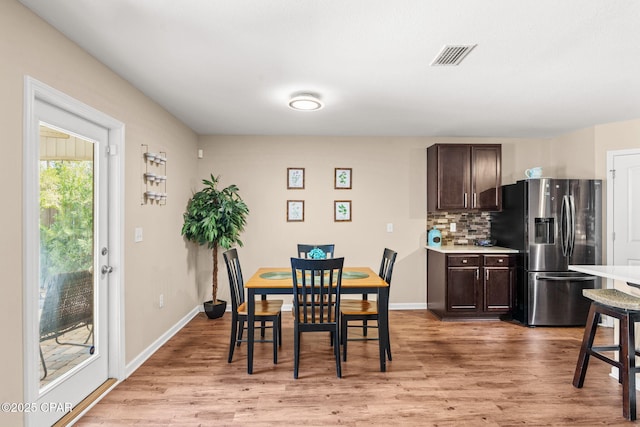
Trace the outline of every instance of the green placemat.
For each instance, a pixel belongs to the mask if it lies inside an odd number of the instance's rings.
[[[358,279],[365,278],[369,277],[369,274],[361,272],[358,272],[346,271],[344,272],[343,273],[343,279]]]
[[[261,274],[260,277],[264,279],[271,280],[276,280],[291,279],[291,273],[283,271],[277,271],[275,272],[269,272]],[[343,279],[347,280],[352,279],[358,279],[370,277],[368,273],[347,271],[343,273]]]
[[[274,280],[291,279],[291,272],[289,271],[277,271],[275,272],[267,272],[260,275],[261,278],[270,280]]]

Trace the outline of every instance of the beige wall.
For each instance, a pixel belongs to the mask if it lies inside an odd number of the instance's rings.
[[[549,176],[560,178],[571,178],[592,179],[596,179],[595,162],[595,143],[594,128],[588,128],[575,131],[549,140],[548,163]]]
[[[0,1],[0,123],[3,133],[1,143],[5,161],[0,169],[4,206],[1,212],[0,267],[3,279],[0,288],[0,324],[4,325],[3,350],[0,354],[0,402],[23,402],[23,370],[22,195],[23,105],[24,76],[28,75],[71,96],[84,103],[109,115],[125,124],[125,209],[124,228],[126,264],[124,290],[125,296],[126,364],[138,355],[199,303],[195,282],[195,258],[189,254],[180,235],[181,216],[187,201],[197,183],[193,171],[196,166],[196,135],[164,110],[47,24],[15,0]],[[140,145],[145,143],[161,147],[168,152],[167,182],[168,202],[164,207],[140,206]],[[22,425],[22,414],[4,414],[0,415],[0,425]],[[144,227],[144,242],[133,244],[133,236],[135,226]],[[157,296],[160,291],[165,293],[165,309],[157,308]]]
[[[245,246],[239,250],[246,280],[259,266],[287,266],[297,243],[336,243],[336,256],[344,256],[348,264],[369,266],[377,270],[383,249],[388,246],[398,252],[390,299],[392,304],[424,304],[426,300],[425,275],[426,213],[426,148],[436,142],[461,143],[502,143],[508,160],[504,162],[505,176],[517,176],[526,163],[516,158],[515,146],[535,147],[542,143],[536,140],[475,138],[343,137],[202,136],[199,145],[204,151],[204,159],[198,161],[199,177],[221,176],[221,185],[237,184],[250,209],[247,227],[242,238]],[[211,261],[209,251],[200,251],[198,281],[202,298],[210,292]],[[286,171],[288,167],[305,167],[305,190],[286,190]],[[287,223],[286,218],[286,200],[305,200],[305,220],[301,223]],[[333,200],[352,200],[352,222],[336,223],[333,219]],[[353,170],[352,190],[335,190],[333,174],[336,167],[347,167]],[[229,292],[224,265],[220,258],[220,299],[228,298]],[[393,233],[386,232],[387,223],[393,223]]]

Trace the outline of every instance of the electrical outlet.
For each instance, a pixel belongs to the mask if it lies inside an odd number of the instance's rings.
[[[163,308],[164,306],[164,295],[162,294],[160,294],[159,299],[159,308]]]
[[[457,227],[456,223],[450,223],[450,231],[452,232],[456,232],[457,228]]]
[[[387,232],[393,232],[393,223],[388,223],[386,227]]]

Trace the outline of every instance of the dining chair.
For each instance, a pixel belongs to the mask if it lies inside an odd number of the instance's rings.
[[[238,254],[236,249],[232,249],[223,253],[224,258],[228,273],[231,292],[232,308],[232,321],[228,363],[232,362],[233,355],[236,344],[239,348],[241,342],[248,342],[243,337],[243,332],[249,327],[255,327],[255,325],[245,325],[248,317],[247,306],[245,300],[244,283]],[[272,329],[272,340],[266,340],[263,332],[260,339],[253,341],[257,342],[273,342],[273,362],[277,365],[277,349],[282,343],[281,312],[283,300],[270,300],[264,299],[256,302],[255,307],[255,321],[261,323],[261,329]],[[265,322],[271,322],[271,326],[265,326]]]
[[[380,340],[380,334],[376,337],[372,338],[368,337],[366,331],[369,328],[376,328],[379,333],[381,329],[379,326],[380,319],[379,312],[378,301],[372,301],[365,298],[359,300],[343,300],[341,304],[341,341],[343,348],[343,361],[347,360],[347,341]],[[383,279],[390,285],[395,261],[398,253],[385,247],[383,254],[379,271],[379,277]],[[363,328],[363,338],[348,338],[348,328]],[[386,345],[385,351],[389,360],[392,360],[389,336],[385,337]],[[369,325],[367,321],[376,321],[374,326]],[[362,322],[354,325],[348,322]]]
[[[314,245],[310,244],[297,244],[298,258],[311,259],[310,253],[315,249],[319,249],[325,254],[325,258],[329,259],[334,257],[335,244]],[[331,337],[331,342],[333,342],[333,334]]]
[[[333,348],[336,361],[337,377],[342,378],[340,356],[340,338],[339,331],[340,295],[344,258],[340,258],[313,260],[314,259],[291,258],[291,264],[293,281],[294,341],[294,378],[298,379],[300,356],[300,346],[301,334],[307,332],[330,332],[333,339]]]
[[[335,254],[334,250],[335,246],[334,244],[315,245],[307,244],[297,244],[298,256],[300,258],[310,258],[308,254],[314,249],[318,249],[322,250],[325,254],[327,258],[333,258]]]

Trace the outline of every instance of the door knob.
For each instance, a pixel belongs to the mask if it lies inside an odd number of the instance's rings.
[[[113,267],[112,266],[104,265],[101,268],[101,273],[104,274],[108,274],[112,272],[113,271]]]

